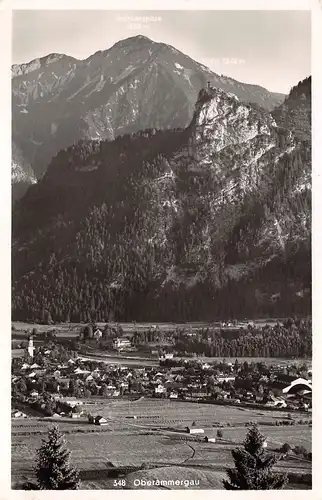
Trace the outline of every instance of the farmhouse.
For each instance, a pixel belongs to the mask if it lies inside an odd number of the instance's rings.
[[[205,442],[216,443],[216,439],[215,437],[211,437],[205,436]]]
[[[98,415],[99,416],[96,416],[94,421],[95,425],[106,425],[108,424],[107,420],[103,417]]]

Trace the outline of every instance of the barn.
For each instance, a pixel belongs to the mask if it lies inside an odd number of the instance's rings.
[[[204,429],[192,427],[188,427],[186,428],[188,433],[191,434],[204,434]]]

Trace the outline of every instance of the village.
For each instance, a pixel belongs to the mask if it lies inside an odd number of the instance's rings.
[[[173,351],[159,354],[157,366],[133,365],[134,357],[130,367],[124,354],[131,352],[132,344],[128,337],[114,337],[110,339],[111,349],[124,356],[119,362],[109,362],[109,358],[92,358],[78,353],[65,346],[56,339],[50,338],[35,348],[32,334],[23,356],[12,359],[12,391],[13,403],[29,406],[46,416],[78,418],[87,413],[83,408],[89,398],[167,398],[173,401],[195,401],[216,404],[240,405],[287,410],[312,412],[312,369],[306,364],[298,364],[290,362],[288,366],[276,364],[270,366],[262,360],[257,362],[216,360],[210,363],[197,358],[185,359],[174,357]],[[14,408],[13,416],[21,416],[18,409]],[[103,335],[98,328],[94,334]]]
[[[131,471],[144,471],[167,469],[167,475],[184,466],[190,480],[202,474],[202,487],[217,488],[231,459],[231,449],[242,441],[249,426],[256,421],[267,438],[264,444],[268,451],[283,453],[280,469],[287,468],[293,487],[311,485],[312,370],[309,360],[272,360],[260,358],[207,358],[200,356],[179,356],[175,336],[188,339],[205,336],[203,331],[174,332],[170,330],[161,332],[153,325],[140,329],[137,325],[131,335],[117,325],[106,328],[89,325],[74,327],[64,325],[54,331],[48,328],[19,331],[13,330],[12,367],[12,458],[13,484],[16,489],[34,477],[31,465],[42,438],[54,424],[65,434],[85,488],[111,488],[115,477],[125,478],[126,484],[131,486]]]

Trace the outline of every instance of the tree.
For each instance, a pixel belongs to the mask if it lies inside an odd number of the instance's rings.
[[[267,453],[264,448],[265,438],[260,432],[256,424],[253,424],[248,431],[244,443],[244,449],[238,447],[232,451],[235,467],[227,469],[227,473],[229,480],[223,480],[224,488],[228,490],[258,490],[281,489],[285,486],[288,480],[287,476],[281,473],[274,472],[272,468],[282,456]]]
[[[91,324],[85,326],[83,331],[84,339],[91,339],[93,336],[93,329]]]
[[[280,451],[285,454],[289,453],[292,449],[290,445],[287,443],[285,443],[281,446]]]
[[[108,387],[106,383],[103,383],[101,387],[101,391],[100,391],[102,396],[107,397],[109,393]]]
[[[217,437],[219,438],[223,438],[223,431],[220,429],[218,429],[217,432]]]
[[[54,426],[48,433],[48,439],[43,441],[42,445],[37,451],[37,461],[35,469],[37,480],[39,490],[74,490],[79,488],[79,476],[77,471],[69,465],[70,451],[64,447],[65,443],[62,435],[59,431],[58,427]]]

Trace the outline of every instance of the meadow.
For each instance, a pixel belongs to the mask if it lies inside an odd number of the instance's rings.
[[[107,475],[107,468],[111,466],[140,466],[144,464],[161,468],[160,477],[167,475],[174,477],[175,473],[168,470],[164,472],[164,466],[183,467],[190,471],[190,479],[196,478],[196,468],[201,471],[197,475],[202,478],[202,488],[215,488],[226,467],[232,464],[231,450],[242,443],[247,430],[245,424],[250,421],[257,421],[263,434],[267,437],[268,448],[273,450],[288,442],[291,446],[302,445],[310,452],[312,437],[309,425],[279,426],[270,426],[264,424],[285,418],[285,412],[243,409],[238,407],[142,398],[136,401],[117,400],[107,401],[95,401],[86,407],[89,413],[103,415],[108,419],[108,425],[102,427],[89,424],[86,419],[74,421],[66,419],[57,419],[60,430],[64,433],[67,445],[72,452],[72,462],[85,475],[92,471],[99,475],[95,483],[97,488],[110,487],[111,482]],[[54,424],[51,419],[28,418],[12,420],[12,473],[13,481],[31,478],[35,453],[48,429]],[[219,425],[223,426],[223,438],[214,443],[193,441],[183,430],[193,423],[205,430],[205,435],[215,436]],[[279,466],[288,470],[302,473],[311,471],[311,463],[295,457],[292,461],[282,462]],[[149,477],[160,473],[141,471],[140,475],[147,473]],[[84,481],[84,488],[88,488],[88,481]],[[127,487],[135,487],[129,482]]]
[[[86,407],[90,413],[95,414],[99,413],[111,420],[128,420],[128,417],[138,417],[133,421],[136,425],[151,426],[162,428],[169,426],[185,427],[190,425],[194,422],[203,428],[211,428],[220,424],[227,425],[243,425],[248,422],[255,421],[259,423],[274,422],[277,420],[284,420],[288,417],[286,411],[270,410],[260,410],[247,408],[236,406],[209,404],[178,401],[172,401],[168,399],[148,398],[142,398],[135,401],[131,401],[123,399],[114,399],[106,401],[102,400],[96,402]],[[298,413],[296,418],[308,418],[307,414]]]

